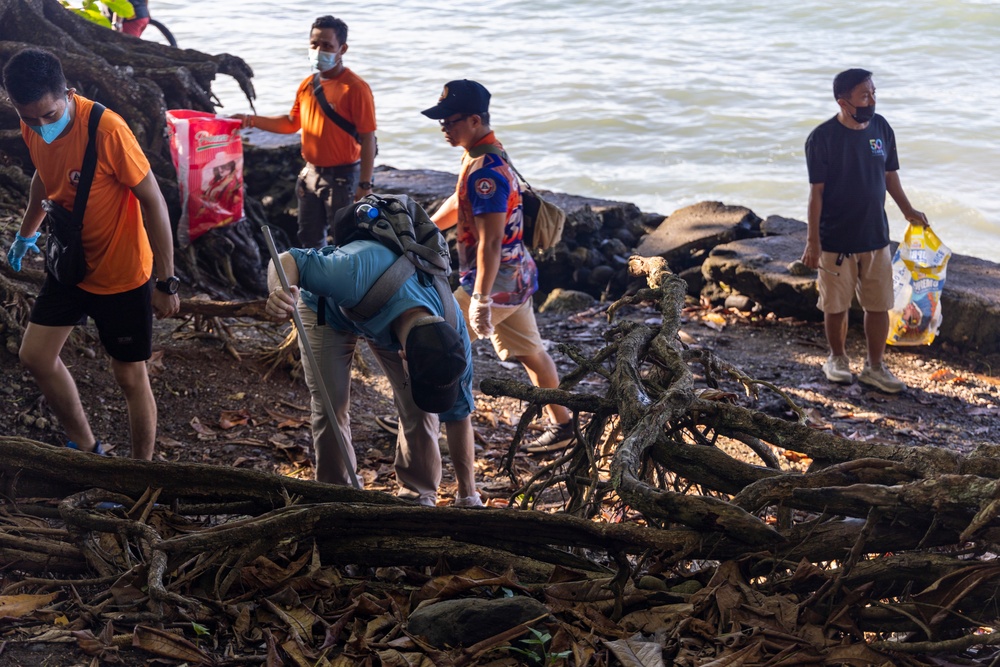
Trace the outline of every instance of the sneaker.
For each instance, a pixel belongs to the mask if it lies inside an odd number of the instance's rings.
[[[474,508],[478,507],[479,508],[485,507],[478,493],[472,496],[462,497],[456,496],[454,502],[454,507]]]
[[[375,424],[381,429],[392,435],[398,435],[399,429],[399,424],[397,416],[391,415],[383,416],[379,415],[374,418]]]
[[[862,371],[858,377],[859,382],[877,389],[883,392],[891,394],[896,394],[901,392],[907,388],[907,385],[896,377],[887,367],[883,362],[880,367],[874,369],[866,362]]]
[[[398,498],[413,502],[422,506],[433,507],[437,507],[437,495],[433,492],[419,494],[409,489],[402,488],[397,491],[396,495]]]
[[[831,382],[841,384],[850,384],[854,382],[854,377],[850,369],[850,362],[847,356],[843,355],[830,355],[823,365],[823,371],[827,379]]]
[[[98,439],[95,443],[95,447],[92,451],[86,453],[91,453],[96,454],[100,456],[107,456],[107,452],[103,448],[102,444]],[[82,451],[77,443],[68,440],[65,447],[73,450]]]
[[[531,453],[541,453],[555,451],[566,448],[574,441],[576,436],[574,427],[571,421],[570,423],[552,425],[545,429],[541,435],[531,443],[524,447],[525,451]]]

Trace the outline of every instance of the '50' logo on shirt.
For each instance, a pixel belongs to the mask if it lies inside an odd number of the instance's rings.
[[[883,147],[883,143],[882,139],[879,138],[875,139],[870,139],[869,141],[873,157],[874,156],[883,156],[885,155]]]

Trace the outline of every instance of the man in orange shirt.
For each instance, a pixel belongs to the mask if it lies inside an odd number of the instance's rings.
[[[298,177],[298,239],[300,247],[317,248],[325,246],[328,230],[332,229],[335,211],[371,193],[373,186],[373,172],[376,149],[374,100],[368,84],[343,64],[342,56],[347,50],[348,26],[341,20],[328,15],[316,19],[311,29],[309,57],[313,67],[319,73],[306,78],[297,89],[295,102],[287,115],[267,116],[236,114],[245,126],[288,135],[301,130],[302,155],[307,164]],[[321,93],[326,105],[316,96]]]
[[[178,280],[173,274],[173,241],[166,205],[148,162],[126,122],[111,110],[104,110],[95,134],[97,162],[83,218],[82,243],[87,272],[77,285],[63,284],[49,271],[29,318],[20,349],[20,359],[31,373],[69,438],[68,447],[100,454],[103,448],[92,432],[73,379],[59,355],[74,326],[92,318],[110,358],[114,377],[123,391],[128,409],[132,457],[152,459],[158,413],[144,362],[151,354],[153,312],[159,319],[179,312]],[[7,256],[12,268],[19,271],[24,254],[37,251],[38,230],[46,216],[42,203],[44,198],[72,211],[86,149],[90,140],[88,126],[94,103],[68,88],[59,59],[47,51],[27,48],[12,56],[3,69],[3,83],[21,120],[21,131],[36,169],[32,179],[27,207],[18,234]],[[154,268],[158,279],[154,285],[150,278]]]

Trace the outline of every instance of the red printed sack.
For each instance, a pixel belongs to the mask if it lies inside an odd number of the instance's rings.
[[[180,246],[186,246],[210,229],[227,225],[243,218],[243,156],[239,120],[220,117],[211,113],[189,110],[170,110],[166,113],[172,159],[177,171],[182,207],[182,213],[178,226],[178,241]]]

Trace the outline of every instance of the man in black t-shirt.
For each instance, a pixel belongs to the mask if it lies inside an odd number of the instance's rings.
[[[830,382],[849,384],[854,380],[845,348],[850,305],[855,292],[865,313],[864,326],[867,345],[867,359],[858,381],[888,393],[897,393],[907,388],[885,365],[883,359],[889,327],[888,312],[894,303],[887,217],[884,210],[885,196],[888,191],[909,222],[924,226],[928,224],[926,216],[912,207],[903,191],[897,171],[899,167],[893,131],[884,118],[875,114],[875,90],[870,71],[850,68],[834,78],[833,93],[840,108],[837,115],[817,127],[806,140],[805,148],[810,184],[808,208],[808,239],[801,261],[811,268],[818,269],[819,307],[824,313],[824,325],[831,353],[822,368]]]

